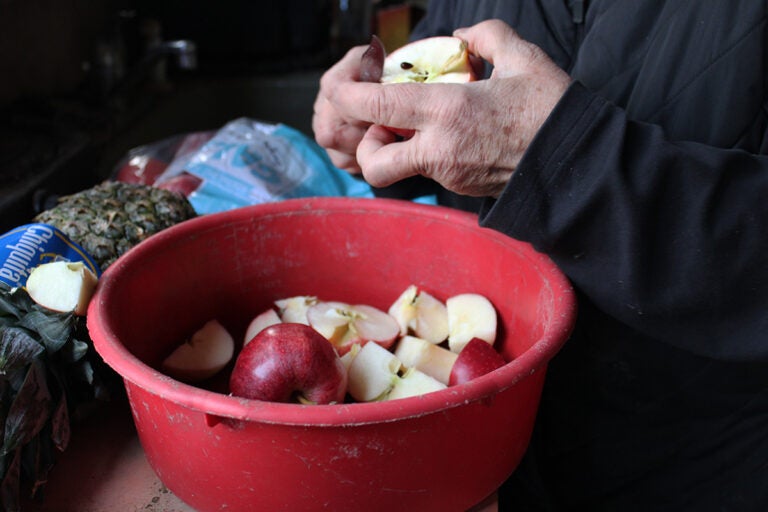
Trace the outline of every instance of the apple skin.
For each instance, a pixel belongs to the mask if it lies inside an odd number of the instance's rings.
[[[266,328],[256,335],[242,350],[236,360],[230,379],[230,391],[233,395],[256,400],[289,403],[298,400],[304,403],[323,404],[340,403],[344,401],[347,385],[347,373],[346,368],[332,345],[314,329],[304,324],[296,323],[280,323]]]
[[[467,343],[459,354],[450,372],[448,384],[452,386],[464,383],[481,376],[505,365],[506,361],[490,344],[479,338],[473,338]]]

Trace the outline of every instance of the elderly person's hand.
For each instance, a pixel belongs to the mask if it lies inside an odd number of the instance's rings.
[[[498,20],[489,20],[454,33],[468,43],[469,51],[493,64],[494,70],[490,79],[464,84],[371,84],[358,82],[359,63],[364,47],[355,48],[323,77],[315,110],[314,129],[318,143],[327,148],[337,166],[353,170],[361,169],[366,180],[373,186],[382,187],[413,175],[423,175],[436,181],[449,190],[469,196],[499,196],[531,141],[569,85],[570,77],[548,58],[540,48],[521,39],[511,27]],[[406,140],[400,140],[386,126],[414,130],[414,135]]]

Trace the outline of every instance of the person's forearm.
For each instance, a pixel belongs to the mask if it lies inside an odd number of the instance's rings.
[[[481,214],[482,224],[529,242],[552,257],[579,289],[604,311],[641,332],[707,356],[730,359],[768,358],[768,314],[758,306],[768,301],[768,238],[762,228],[768,224],[768,157],[712,148],[700,144],[666,141],[662,129],[652,125],[628,122],[622,111],[577,85],[572,86],[530,147],[503,195]]]

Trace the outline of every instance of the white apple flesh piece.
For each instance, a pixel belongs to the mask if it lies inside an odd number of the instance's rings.
[[[448,339],[449,350],[459,353],[472,338],[479,338],[491,345],[495,342],[497,330],[497,316],[495,308],[487,298],[479,294],[471,293],[455,295],[446,300],[449,332]]]
[[[316,296],[297,296],[275,301],[282,322],[291,323],[302,323],[308,325],[307,314],[308,309],[318,303]]]
[[[67,313],[72,312],[77,315],[86,315],[88,305],[97,285],[97,276],[81,262],[56,261],[39,265],[31,271],[26,283],[25,287],[29,295],[36,303],[45,308],[56,312]]]
[[[448,384],[452,369],[457,359],[458,355],[451,351],[421,338],[410,336],[405,336],[400,339],[394,352],[394,354],[402,363],[406,367],[413,367],[431,376],[444,384]]]
[[[382,43],[378,38],[373,37],[371,43],[361,58],[360,69],[360,81],[395,83],[413,82],[420,83],[461,83],[473,81],[476,77],[465,42],[459,38],[448,36],[437,36],[412,42],[396,50],[387,56]],[[412,137],[414,130],[406,128],[387,127],[391,132],[406,138]]]
[[[446,385],[430,376],[414,368],[408,368],[402,377],[396,379],[391,391],[387,394],[386,399],[390,400],[422,395],[439,390],[446,389]]]
[[[348,372],[351,364],[354,359],[361,350],[361,345],[357,343],[354,343],[347,352],[340,357]]]
[[[161,364],[161,370],[166,374],[182,382],[193,383],[202,381],[214,376],[228,364],[234,355],[234,340],[227,330],[216,320],[211,320],[192,335],[190,339],[175,349]]]
[[[333,346],[313,328],[301,323],[280,323],[266,328],[256,335],[249,344],[245,346],[237,357],[230,379],[230,392],[236,396],[257,400],[288,403],[299,402],[306,404],[322,404],[343,403],[347,388],[347,370]]]
[[[445,304],[424,290],[419,291],[415,285],[410,285],[389,308],[389,314],[397,320],[401,330],[401,336],[411,334],[435,344],[443,342],[447,337],[449,332],[448,325],[447,310]]]
[[[393,353],[376,343],[369,342],[364,344],[352,361],[349,367],[348,391],[351,397],[358,401],[365,402],[373,401],[384,397],[393,387],[398,377],[398,373],[401,367],[401,363]]]
[[[438,83],[442,82],[459,83],[473,81],[475,77],[469,58],[466,42],[457,37],[445,36],[438,36],[418,40],[401,47],[385,57],[381,82],[386,83],[416,82],[425,83]]]
[[[248,344],[256,334],[265,328],[283,322],[275,310],[270,308],[253,318],[246,329],[246,333],[244,337],[244,345]]]
[[[310,325],[328,340],[336,348],[340,355],[344,355],[355,342],[364,345],[367,341],[372,341],[386,348],[390,348],[400,333],[400,328],[396,320],[390,315],[374,307],[367,305],[350,305],[346,303],[334,301],[322,301],[308,309],[307,316]]]
[[[466,344],[461,352],[459,353],[455,363],[450,373],[448,384],[452,386],[464,383],[486,374],[505,365],[506,362],[500,353],[496,351],[494,347],[485,341],[478,338],[473,338],[470,342]]]

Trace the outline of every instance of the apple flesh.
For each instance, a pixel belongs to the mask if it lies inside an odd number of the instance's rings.
[[[56,261],[39,265],[31,271],[26,283],[25,287],[29,295],[36,303],[45,308],[60,313],[73,313],[81,316],[86,314],[88,305],[97,285],[97,276],[82,262]]]
[[[234,354],[234,340],[227,330],[216,320],[211,320],[192,335],[190,339],[175,349],[161,364],[161,370],[166,374],[182,382],[193,383],[202,381],[212,377],[223,369],[230,361]]]
[[[246,329],[246,333],[244,337],[244,345],[248,344],[256,334],[265,328],[283,322],[275,310],[270,308],[253,318]]]
[[[393,354],[407,367],[413,367],[431,376],[444,384],[448,384],[452,369],[458,357],[456,353],[423,339],[408,335],[401,338]]]
[[[242,350],[236,360],[230,379],[230,390],[233,395],[257,400],[288,403],[298,401],[303,403],[320,404],[342,403],[346,394],[348,377],[346,368],[333,346],[321,335],[311,327],[301,323],[280,323],[268,327],[257,334]]]
[[[463,350],[459,353],[450,373],[448,383],[451,386],[458,385],[469,381],[486,374],[505,365],[506,362],[499,352],[496,351],[493,346],[478,338],[473,338],[464,346]]]
[[[476,80],[476,74],[471,64],[466,42],[457,37],[441,36],[427,38],[412,42],[387,55],[381,41],[374,36],[369,46],[361,57],[360,70],[360,80],[369,82],[392,83],[464,83]],[[411,129],[393,127],[386,128],[403,138],[410,138],[415,132]]]
[[[396,320],[387,313],[369,305],[353,305],[336,301],[321,301],[307,310],[307,318],[310,325],[329,341],[336,348],[340,355],[344,355],[355,343],[363,345],[370,341],[380,344],[385,348],[390,348],[394,343],[400,332],[400,327]]]
[[[475,80],[475,74],[471,64],[466,42],[459,38],[450,36],[436,36],[415,41],[400,48],[385,57],[380,82],[385,83],[399,83],[408,82],[431,83],[463,83]]]
[[[448,344],[451,351],[459,353],[472,338],[480,338],[492,346],[495,342],[497,330],[497,316],[495,308],[487,298],[479,294],[473,293],[466,293],[453,296],[446,300],[446,306],[448,317],[448,325],[449,329]]]
[[[307,310],[318,303],[317,297],[313,296],[295,296],[275,301],[275,305],[277,306],[281,320],[287,323],[298,323],[309,324],[307,317]]]
[[[424,290],[420,290],[414,285],[410,285],[395,301],[389,308],[388,313],[398,321],[401,336],[411,334],[435,344],[443,342],[449,335],[447,310],[445,304]]]
[[[434,378],[414,368],[408,368],[402,376],[396,379],[391,390],[386,396],[386,400],[391,400],[422,395],[428,393],[445,389],[447,386]]]
[[[367,402],[380,399],[390,392],[398,378],[398,373],[402,365],[400,361],[393,353],[376,343],[366,343],[352,360],[349,367],[348,384],[348,391],[351,397],[358,401]]]

